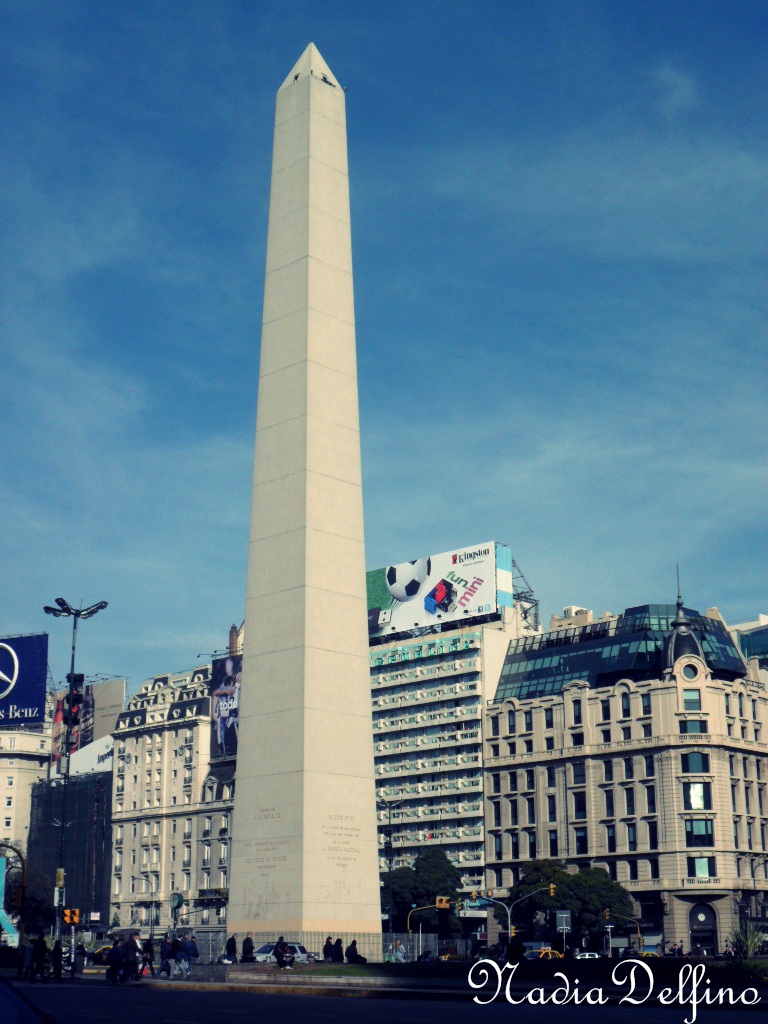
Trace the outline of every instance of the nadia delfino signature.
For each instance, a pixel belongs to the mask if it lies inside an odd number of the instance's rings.
[[[677,987],[656,987],[653,971],[640,960],[627,959],[618,963],[611,973],[611,983],[625,990],[618,1004],[639,1005],[655,1001],[662,1005],[678,1005],[691,1008],[690,1014],[682,1024],[696,1024],[698,1006],[753,1006],[761,1000],[757,989],[749,988],[740,991],[727,987],[713,989],[704,964],[684,964],[680,967]],[[469,985],[474,989],[485,989],[488,994],[487,998],[474,997],[474,1002],[484,1006],[502,995],[511,1005],[580,1005],[603,1005],[609,1002],[609,996],[598,986],[580,991],[577,978],[572,980],[560,972],[554,973],[554,978],[562,983],[550,992],[542,987],[535,987],[524,993],[513,993],[510,986],[519,964],[499,964],[493,960],[483,959],[474,964],[468,974]]]

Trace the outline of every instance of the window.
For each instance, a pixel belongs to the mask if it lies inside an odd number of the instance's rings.
[[[744,698],[742,694],[739,694],[737,700],[738,698],[738,711],[739,717],[744,717]]]
[[[532,711],[524,711],[524,731],[532,731]]]
[[[545,750],[554,750],[554,737],[548,735],[545,739]]]
[[[491,719],[491,736],[495,737],[499,737],[499,720],[498,716],[493,716]]]
[[[571,741],[573,746],[582,746],[584,743],[584,732],[574,732],[571,737]]]
[[[502,836],[499,834],[495,834],[493,837],[494,851],[494,859],[498,860],[502,859]]]
[[[633,822],[626,825],[627,831],[627,844],[629,852],[633,852],[637,850],[637,827]]]
[[[716,859],[713,857],[687,857],[688,871],[688,876],[692,878],[712,878],[716,877]]]
[[[614,802],[614,794],[612,789],[608,789],[604,791],[605,799],[605,817],[614,817],[615,813]]]
[[[725,715],[731,715],[730,700],[730,695],[726,693],[724,696],[725,710]]]
[[[492,781],[492,792],[496,794],[500,793],[501,789],[501,778],[500,773],[492,773],[491,777]]]
[[[588,854],[588,839],[587,828],[583,827],[577,827],[574,829],[575,847],[576,855],[584,855]]]
[[[548,795],[547,799],[548,819],[551,823],[557,820],[556,802],[556,797],[553,795]]]
[[[13,796],[9,796],[5,798],[5,807],[8,808],[12,808],[13,804]]]
[[[524,753],[532,753],[533,749],[533,739],[524,739]]]
[[[507,742],[508,752],[508,756],[516,756],[516,742],[512,741]]]
[[[508,720],[507,725],[507,729],[508,733],[513,734],[516,732],[516,712],[513,710],[509,710],[507,716]]]
[[[495,758],[499,757],[499,744],[495,743],[490,745],[490,757]]]
[[[528,856],[532,859],[536,859],[536,837],[535,832],[527,832],[528,838]]]
[[[525,771],[526,781],[526,789],[530,790],[534,789],[534,769],[529,769]]]
[[[604,744],[609,744],[611,741],[611,729],[601,729],[601,739]]]
[[[516,826],[519,824],[518,815],[518,803],[517,799],[509,800],[510,816],[510,822],[512,826]]]
[[[609,853],[616,852],[616,830],[614,825],[608,825],[606,828],[606,833],[607,849]]]
[[[578,726],[582,725],[582,709],[581,700],[578,699],[573,701],[572,707],[573,725]]]
[[[620,699],[621,709],[621,718],[628,718],[630,715],[630,698],[628,692],[623,692]]]
[[[679,724],[679,730],[681,734],[706,734],[708,730],[707,720],[681,720]]]
[[[555,770],[553,766],[548,766],[546,770],[547,786],[551,788],[555,787]]]
[[[6,780],[6,783],[7,787],[13,787],[14,783],[14,777],[12,776],[8,776]]]
[[[577,762],[572,765],[572,780],[574,785],[582,785],[586,783],[586,771],[584,762]]]
[[[613,781],[614,776],[613,771],[613,763],[611,760],[607,760],[603,762],[604,768],[604,781],[609,782]]]
[[[551,708],[546,708],[544,713],[545,717],[545,729],[552,729],[554,724],[553,721],[553,708],[549,707]]]
[[[12,825],[12,820],[10,817],[6,817],[5,819],[4,817],[4,826],[6,829],[10,829]]]
[[[683,709],[686,711],[701,711],[701,691],[698,689],[683,689]]]
[[[655,880],[659,879],[660,876],[659,871],[659,862],[657,858],[650,858],[648,861],[650,879]]]
[[[548,832],[549,840],[549,857],[558,857],[558,844],[557,831],[552,830]]]
[[[656,814],[656,801],[655,786],[651,785],[646,786],[646,797],[647,813],[652,814]]]
[[[634,790],[631,786],[625,789],[625,793],[626,815],[635,815],[635,803]]]
[[[634,779],[634,765],[633,758],[629,757],[623,759],[624,769],[624,779]]]
[[[708,782],[683,783],[683,801],[685,810],[710,810],[712,807],[711,784]]]
[[[511,835],[511,858],[514,860],[518,860],[520,856],[519,849],[519,836],[517,832],[513,832]]]
[[[527,822],[530,824],[534,824],[536,821],[535,808],[535,801],[533,797],[526,797],[527,813]]]
[[[651,715],[651,697],[649,693],[645,693],[641,695],[641,711],[642,715]]]
[[[604,699],[600,701],[601,713],[601,717],[602,721],[610,721],[611,716],[610,711],[610,699]]]
[[[681,766],[682,772],[686,774],[699,773],[708,773],[710,769],[709,766],[709,754],[697,751],[681,754]]]
[[[648,778],[652,778],[655,774],[655,770],[654,755],[651,754],[644,757],[645,776]]]
[[[628,876],[630,881],[638,881],[638,866],[637,861],[631,859],[628,863],[629,874]]]
[[[649,723],[644,723],[642,726],[642,734],[643,738],[650,738],[652,735],[652,725]]]
[[[631,726],[623,726],[622,729],[622,741],[629,741],[631,738]]]
[[[686,846],[701,847],[709,847],[714,845],[714,823],[712,819],[704,818],[695,818],[685,821],[685,830]]]
[[[500,804],[497,800],[492,802],[493,814],[493,823],[494,827],[500,827],[501,823],[501,813]],[[210,855],[210,849],[206,848],[209,857]]]
[[[509,774],[509,788],[510,792],[517,792],[517,772],[512,770]]]
[[[585,819],[587,815],[586,810],[586,793],[583,791],[577,791],[573,793],[573,798],[574,818],[578,820]]]
[[[647,822],[648,842],[649,849],[658,849],[658,827],[656,821]]]

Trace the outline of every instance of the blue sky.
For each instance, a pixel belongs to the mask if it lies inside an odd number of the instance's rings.
[[[675,562],[680,563],[686,603],[702,610],[715,604],[732,623],[766,610],[766,113],[766,6],[760,2],[336,2],[45,2],[5,0],[0,9],[0,284],[3,399],[0,457],[0,634],[51,630],[50,670],[60,680],[68,669],[69,628],[40,610],[55,597],[111,606],[79,631],[79,667],[88,673],[126,674],[134,686],[150,675],[187,668],[226,643],[228,626],[242,620],[275,91],[311,40],[347,91],[368,568],[493,539],[509,544],[548,614],[572,603],[602,611],[675,598]]]

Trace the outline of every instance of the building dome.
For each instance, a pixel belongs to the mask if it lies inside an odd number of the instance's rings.
[[[664,667],[668,670],[672,670],[679,658],[686,656],[694,656],[705,662],[704,653],[699,640],[691,626],[691,622],[684,613],[682,596],[678,593],[676,616],[672,623],[672,630],[665,642],[664,653]]]

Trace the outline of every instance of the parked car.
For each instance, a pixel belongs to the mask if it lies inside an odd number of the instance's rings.
[[[296,963],[309,963],[314,962],[317,958],[317,954],[308,952],[304,946],[298,943],[287,941],[286,944],[291,955],[294,956]],[[264,944],[254,951],[254,961],[260,963],[277,963],[273,953],[276,943],[270,942]]]
[[[531,960],[544,959],[563,959],[562,954],[555,950],[547,948],[528,950],[525,954],[525,959]]]
[[[583,951],[575,954],[575,959],[598,959],[602,956],[597,952]]]

